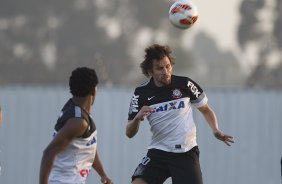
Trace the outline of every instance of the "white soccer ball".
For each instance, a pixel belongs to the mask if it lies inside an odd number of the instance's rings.
[[[181,1],[176,1],[176,2],[172,4],[169,10],[169,18],[171,23],[176,27],[182,29],[186,29],[191,27],[194,25],[198,18],[198,12],[197,8],[191,1],[185,0],[179,0]]]

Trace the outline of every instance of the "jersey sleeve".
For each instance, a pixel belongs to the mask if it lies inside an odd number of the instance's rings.
[[[135,89],[135,91],[131,99],[129,109],[128,116],[128,120],[130,120],[134,119],[134,118],[141,108],[142,107],[141,105],[140,98],[140,94],[139,94],[137,89]]]
[[[187,84],[188,90],[189,90],[191,94],[191,98],[190,100],[191,104],[197,108],[204,106],[206,103],[207,105],[208,99],[205,93],[201,87],[197,83],[190,79],[188,79]]]

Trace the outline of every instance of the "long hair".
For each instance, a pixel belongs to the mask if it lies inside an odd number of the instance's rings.
[[[144,60],[140,65],[142,72],[145,76],[150,77],[149,72],[152,71],[153,61],[162,59],[166,56],[169,58],[171,65],[175,64],[175,59],[172,55],[172,52],[169,46],[165,46],[157,44],[153,44],[145,49],[145,53]]]

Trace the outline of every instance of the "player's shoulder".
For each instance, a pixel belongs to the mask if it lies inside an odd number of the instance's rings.
[[[187,82],[191,79],[185,76],[182,76],[172,75],[172,83],[182,85],[186,85],[187,83]]]
[[[175,83],[186,84],[187,86],[188,82],[196,83],[195,82],[195,81],[189,77],[185,76],[182,76],[172,75],[172,81]]]
[[[136,91],[141,90],[147,88],[150,82],[150,80],[148,80],[143,82],[141,84],[135,88],[135,91],[138,90]]]
[[[70,99],[64,106],[59,117],[59,119],[68,119],[73,117],[74,118],[79,118],[88,119],[88,114],[79,106],[78,106]]]
[[[190,78],[187,77],[185,76],[172,75],[172,79],[176,81],[184,81]]]
[[[64,106],[60,113],[55,126],[55,128],[58,132],[66,123],[66,122],[73,121],[82,121],[82,122],[86,121],[88,125],[89,121],[89,118],[87,113],[80,107],[74,104],[72,100],[70,99]]]

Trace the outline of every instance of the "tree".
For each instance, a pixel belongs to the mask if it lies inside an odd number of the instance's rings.
[[[282,73],[281,62],[282,64],[282,56],[280,52],[282,45],[282,4],[280,0],[274,1],[274,4],[268,3],[271,1],[263,0],[243,0],[240,8],[241,16],[241,20],[238,31],[238,41],[243,53],[248,56],[252,49],[252,53],[257,55],[255,62],[256,63],[253,67],[253,70],[246,84],[247,86],[265,88],[282,88],[280,81],[282,81],[281,75],[277,75],[278,72]]]

